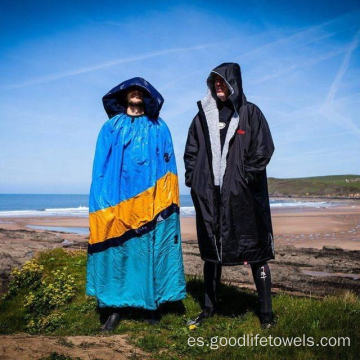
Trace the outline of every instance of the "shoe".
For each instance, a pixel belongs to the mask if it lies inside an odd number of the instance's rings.
[[[120,320],[120,314],[116,312],[110,315],[104,325],[102,326],[101,331],[104,332],[111,332],[115,329],[118,324]]]
[[[203,320],[211,317],[214,315],[214,311],[204,309],[196,318],[187,321],[186,325],[190,328],[192,329],[193,328],[200,326],[200,325],[203,321]]]
[[[148,316],[145,319],[145,320],[148,324],[153,325],[158,324],[160,322],[161,318],[160,312],[157,310],[148,310],[147,313]]]
[[[276,324],[276,320],[273,314],[274,313],[269,313],[271,314],[260,314],[259,319],[260,317],[261,328],[264,329],[269,329],[275,326]]]

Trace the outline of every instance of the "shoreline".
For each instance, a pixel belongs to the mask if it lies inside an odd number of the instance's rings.
[[[312,234],[315,241],[315,236],[320,237],[325,234],[329,234],[333,237],[340,237],[342,241],[339,245],[346,248],[349,240],[353,241],[351,236],[341,236],[346,232],[356,231],[356,226],[360,224],[360,204],[351,203],[330,207],[282,207],[272,208],[271,211],[274,232],[275,244],[282,243],[284,237],[288,237],[289,240],[298,235],[303,235],[304,239],[300,239],[295,245],[308,247],[309,244],[304,243],[306,236]],[[40,232],[49,231],[55,233],[67,233],[62,231],[55,231],[44,229],[31,229],[29,226],[77,228],[89,228],[88,216],[72,216],[59,215],[55,216],[18,216],[0,217],[0,228],[7,230],[24,230]],[[181,225],[182,237],[186,239],[196,239],[196,222],[194,216],[181,216]],[[360,250],[360,234],[359,236],[359,246],[356,246],[354,250]],[[73,233],[68,233],[69,236],[80,236]],[[312,246],[316,246],[315,242]]]
[[[277,211],[281,209],[281,211],[302,211],[306,209],[327,208],[352,207],[360,206],[358,199],[349,198],[303,197],[289,197],[280,196],[276,197],[270,197],[270,205],[271,211]],[[53,205],[53,207],[38,204],[38,207],[28,204],[28,208],[22,209],[16,208],[12,210],[10,204],[6,209],[4,204],[1,203],[2,210],[0,210],[0,224],[10,218],[51,218],[53,217],[88,218],[89,207],[83,205],[72,207],[64,207]],[[180,215],[183,217],[190,217],[195,216],[194,204],[189,200],[180,199]]]
[[[269,199],[273,198],[281,200],[282,199],[286,200],[289,199],[300,199],[298,200],[305,199],[312,199],[329,200],[327,199],[334,200],[342,200],[359,201],[360,197],[336,196],[331,196],[307,195],[309,196],[304,195],[300,196],[296,195],[270,195],[269,193]]]
[[[321,249],[324,246],[336,246],[348,250],[360,250],[360,205],[347,204],[347,206],[341,205],[335,207],[321,208],[311,208],[307,207],[301,208],[277,208],[271,210],[274,233],[275,245],[291,245],[297,247]],[[28,226],[75,228],[88,228],[89,225],[87,216],[50,216],[42,217],[32,216],[30,217],[6,217],[0,218],[0,229],[7,230],[21,230],[32,231],[36,233],[49,232],[55,234],[60,234],[68,238],[81,238],[82,242],[87,241],[87,236],[63,231],[56,231],[44,229],[33,229]],[[183,239],[196,241],[196,224],[195,217],[189,216],[181,216],[181,230]]]

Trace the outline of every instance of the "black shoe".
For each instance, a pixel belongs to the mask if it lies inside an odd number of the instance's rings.
[[[189,327],[198,327],[203,321],[203,320],[211,317],[214,315],[214,311],[213,310],[209,310],[205,309],[196,317],[197,318],[191,319],[185,324]]]
[[[161,315],[159,311],[160,310],[148,310],[147,313],[147,315],[145,319],[146,322],[151,325],[154,325],[159,323],[161,319]]]
[[[113,312],[108,318],[104,325],[102,326],[101,331],[104,332],[111,332],[115,329],[118,324],[120,320],[120,314],[116,312]]]
[[[271,314],[260,314],[259,317],[262,329],[269,329],[276,325],[276,320],[273,314],[274,313],[269,313]]]

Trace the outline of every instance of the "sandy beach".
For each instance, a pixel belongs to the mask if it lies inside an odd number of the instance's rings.
[[[326,208],[296,208],[276,209],[272,210],[272,217],[274,232],[276,259],[270,262],[272,273],[274,291],[280,290],[297,294],[307,295],[312,294],[320,296],[333,293],[347,289],[360,293],[360,201],[350,201],[344,205]],[[0,219],[0,250],[1,262],[0,271],[3,284],[5,283],[9,273],[14,266],[18,266],[35,255],[39,251],[56,247],[87,248],[87,236],[55,231],[30,229],[27,225],[38,226],[73,227],[88,228],[88,219],[84,217],[14,217]],[[203,263],[199,255],[196,237],[195,217],[181,217],[181,223],[184,261],[186,274],[197,275],[201,276]],[[241,286],[253,288],[253,283],[250,274],[250,266],[224,267],[222,280]]]
[[[273,209],[271,211],[276,245],[292,245],[298,247],[308,247],[320,249],[324,246],[332,245],[351,250],[360,250],[360,239],[359,235],[360,221],[360,201],[349,201],[347,206],[339,206],[327,208],[295,208]],[[0,228],[10,230],[29,229],[28,225],[55,227],[88,227],[88,217],[58,217],[4,217],[0,219]],[[181,224],[182,238],[186,240],[192,240],[196,239],[196,230],[195,217],[181,217]]]
[[[349,250],[360,250],[360,202],[355,201],[347,206],[341,206],[333,208],[307,209],[308,208],[297,209],[275,209],[271,211],[274,232],[275,246],[289,245],[301,248],[313,248],[320,249],[324,246],[335,246]],[[184,240],[190,240],[196,238],[195,218],[182,218],[182,235]]]

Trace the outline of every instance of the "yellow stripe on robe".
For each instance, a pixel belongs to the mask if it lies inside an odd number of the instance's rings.
[[[179,198],[178,177],[173,173],[169,172],[159,179],[154,186],[135,196],[129,199],[125,200],[114,206],[95,211],[89,214],[90,228],[90,235],[89,244],[99,243],[111,238],[118,237],[122,235],[129,230],[139,228],[152,220],[159,213],[174,203],[179,206]]]

